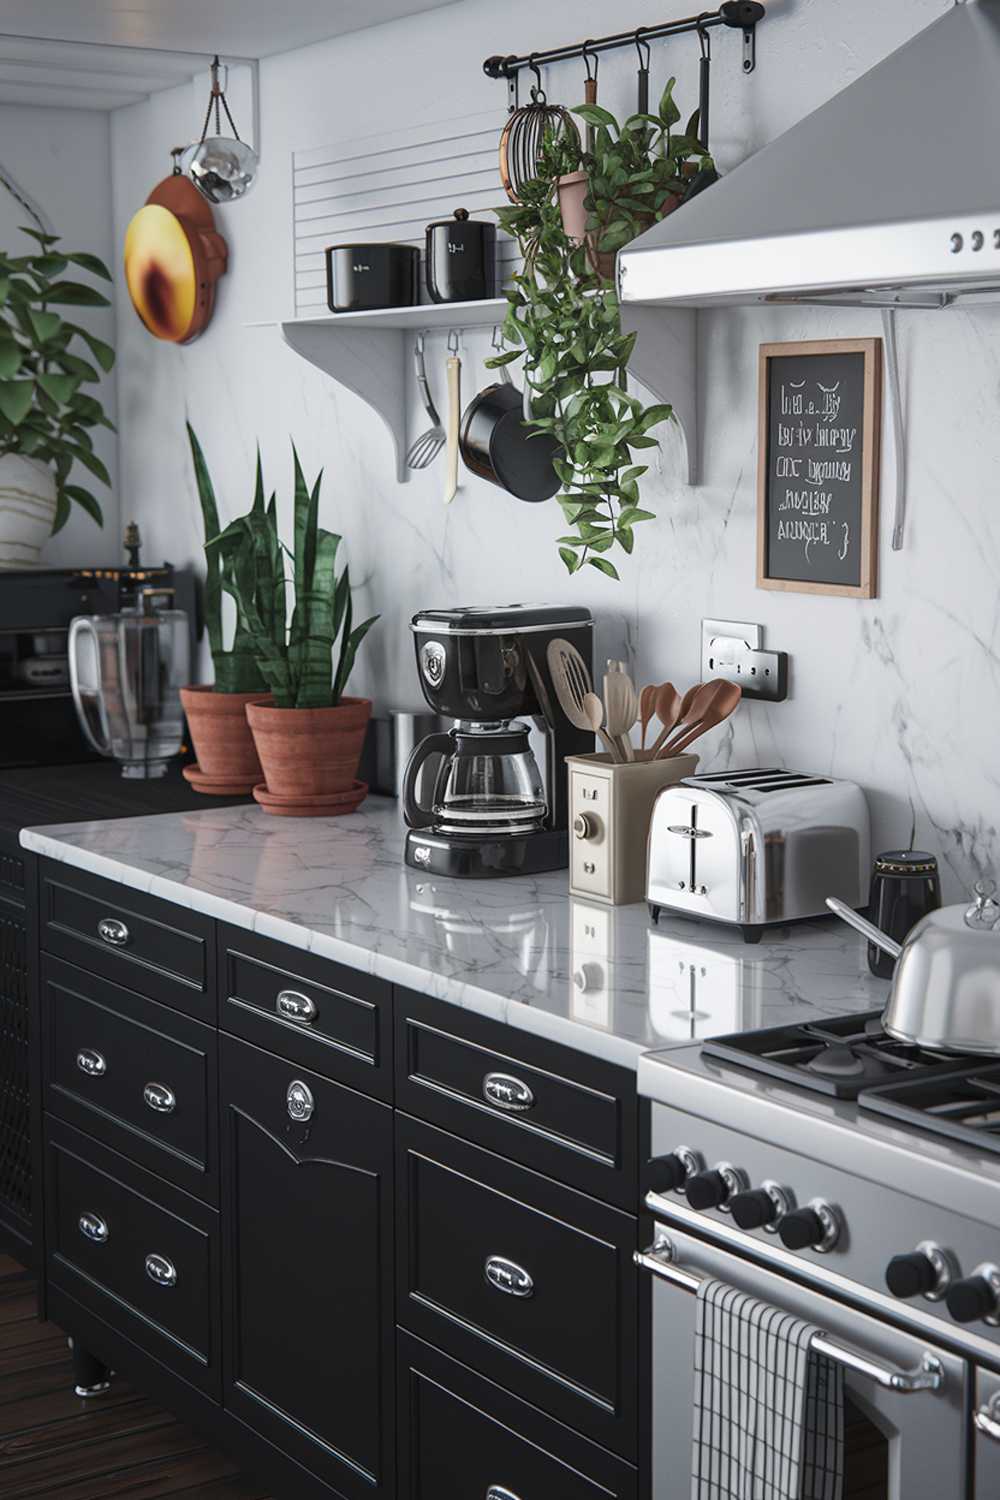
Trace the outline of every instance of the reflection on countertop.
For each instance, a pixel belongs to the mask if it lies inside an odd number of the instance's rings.
[[[882,1007],[889,986],[868,974],[863,941],[834,918],[776,930],[757,947],[744,945],[738,931],[667,917],[654,929],[643,905],[613,908],[568,896],[566,872],[486,881],[429,878],[403,865],[403,830],[395,800],[371,797],[357,814],[335,819],[278,819],[246,806],[24,830],[21,843],[37,853],[174,902],[630,1067],[645,1050],[735,1030]]]

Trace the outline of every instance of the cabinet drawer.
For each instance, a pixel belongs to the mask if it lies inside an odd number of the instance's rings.
[[[637,1282],[631,1257],[637,1240],[635,1219],[419,1122],[397,1114],[397,1318],[406,1328],[627,1458],[636,1457]]]
[[[145,895],[118,883],[84,874],[57,863],[45,862],[41,884],[41,943],[44,950],[122,985],[214,1024],[213,921],[201,914]]]
[[[636,1469],[411,1336],[401,1332],[398,1340],[400,1437],[399,1441],[400,1495],[410,1500],[543,1500],[634,1500],[637,1490]]]
[[[637,1200],[637,1110],[635,1073],[398,987],[396,991],[397,1106],[596,1196],[631,1210]]]
[[[42,995],[46,1101],[48,1110],[173,1182],[213,1202],[217,1201],[217,1032],[209,1027],[51,957],[44,958]]]
[[[46,1242],[49,1280],[182,1376],[217,1399],[220,1388],[218,1296],[218,1230],[216,1213],[50,1116],[46,1119]]]
[[[281,1056],[386,1100],[392,1097],[390,987],[375,977],[235,928],[220,928],[221,973],[220,988],[222,999],[220,1024],[223,1029]]]

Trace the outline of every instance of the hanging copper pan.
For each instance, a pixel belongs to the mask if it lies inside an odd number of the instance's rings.
[[[216,230],[212,208],[188,177],[177,170],[154,187],[145,204],[133,217],[126,232],[124,259],[126,280],[133,305],[148,330],[157,338],[177,343],[189,343],[209,324],[214,308],[216,282],[227,268],[228,252],[224,237]]]

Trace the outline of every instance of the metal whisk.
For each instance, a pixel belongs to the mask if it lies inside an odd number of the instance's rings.
[[[549,104],[541,82],[539,66],[531,60],[530,65],[536,80],[530,90],[530,103],[512,109],[501,135],[499,154],[500,176],[510,202],[520,203],[520,193],[526,183],[537,177],[539,156],[547,134],[552,131],[573,136],[579,143],[579,133],[570,113],[564,107]]]

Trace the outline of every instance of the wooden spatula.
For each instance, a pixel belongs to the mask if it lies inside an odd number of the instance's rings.
[[[661,752],[661,758],[681,753],[688,745],[730,716],[737,706],[741,697],[740,685],[721,680],[709,681],[693,703],[687,720],[668,741]]]

